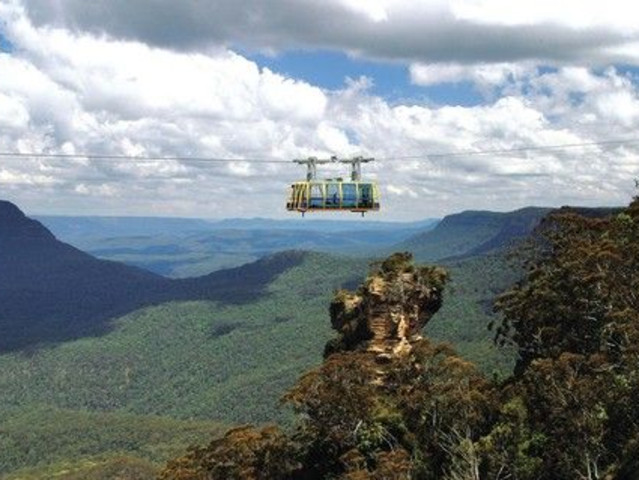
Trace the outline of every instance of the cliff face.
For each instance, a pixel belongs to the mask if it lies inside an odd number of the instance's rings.
[[[381,364],[395,356],[411,353],[413,343],[422,338],[420,332],[441,306],[443,288],[447,278],[446,271],[436,267],[416,267],[412,262],[412,255],[408,253],[396,253],[380,264],[376,269],[355,292],[338,291],[330,307],[332,327],[340,333],[337,338],[330,341],[325,347],[325,357],[337,352],[347,351],[370,352]]]

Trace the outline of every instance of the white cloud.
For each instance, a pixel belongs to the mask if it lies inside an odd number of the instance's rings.
[[[401,186],[390,184],[386,186],[385,191],[391,195],[394,195],[400,197],[407,197],[411,199],[415,199],[418,198],[418,194],[410,188],[403,186]]]
[[[23,104],[19,99],[10,97],[0,92],[0,111],[2,114],[0,117],[0,128],[5,129],[19,130],[23,131],[27,127],[29,120],[29,113]]]
[[[74,192],[83,195],[97,197],[112,197],[116,196],[120,193],[116,187],[112,185],[89,185],[82,183],[78,183],[74,188]]]
[[[639,22],[639,6],[626,0],[595,1],[591,0],[567,0],[560,2],[552,0],[433,0],[416,2],[409,0],[327,0],[320,2],[301,0],[218,0],[214,2],[161,0],[92,0],[67,0],[63,2],[47,0],[23,0],[31,16],[41,24],[60,26],[128,39],[138,40],[163,47],[186,50],[223,45],[241,45],[268,51],[293,48],[332,48],[371,58],[383,58],[427,64],[435,63],[454,64],[510,63],[527,60],[544,64],[575,63],[603,64],[615,61],[639,62]]]
[[[535,74],[536,68],[530,64],[522,63],[471,64],[447,63],[422,64],[410,64],[410,71],[411,81],[417,85],[427,86],[445,83],[458,83],[464,81],[472,82],[482,91],[488,94],[496,87],[500,87],[508,83],[526,78]]]
[[[31,186],[35,187],[39,186],[60,184],[60,180],[52,176],[36,174],[30,174],[22,172],[18,172],[8,169],[2,168],[0,171],[0,185],[12,186],[14,187]]]
[[[636,92],[625,90],[619,91],[610,91],[600,94],[595,101],[597,109],[599,113],[599,118],[611,120],[612,123],[620,123],[626,126],[637,125],[639,118],[639,98]]]
[[[538,70],[534,63],[509,61],[471,66],[447,57],[446,63],[416,63],[411,70],[414,82],[428,85],[467,78],[493,93],[484,104],[469,107],[402,102],[392,103],[371,94],[369,78],[350,80],[342,90],[329,91],[266,69],[228,48],[183,51],[48,26],[34,26],[18,7],[0,6],[0,18],[7,20],[5,29],[16,50],[0,55],[0,151],[120,154],[235,158],[231,163],[190,163],[174,161],[119,161],[79,159],[15,160],[0,158],[0,194],[33,211],[117,214],[176,214],[198,216],[281,216],[288,183],[305,174],[299,166],[244,162],[240,159],[274,157],[282,160],[307,155],[372,155],[382,160],[365,167],[365,174],[380,181],[384,193],[382,219],[423,218],[470,208],[507,209],[533,204],[620,204],[633,194],[633,179],[639,175],[638,144],[593,146],[572,149],[515,151],[505,154],[465,155],[461,152],[595,142],[620,138],[635,138],[639,122],[639,91],[635,78],[612,68],[593,69],[585,65]],[[377,22],[382,30],[380,42],[407,17],[412,2],[376,2],[365,12],[336,1],[326,3],[338,13],[345,8],[362,22]],[[453,14],[447,3],[428,4],[429,12]],[[328,168],[327,175],[348,173]],[[489,16],[481,20],[489,25],[497,21]],[[315,13],[329,7],[308,6]],[[518,20],[510,17],[498,21],[509,24]],[[311,31],[318,26],[312,22],[304,27]],[[62,15],[73,2],[63,3]]]
[[[374,22],[388,21],[388,7],[394,2],[391,0],[368,0],[365,2],[358,0],[341,0],[341,3],[347,8],[358,14],[362,14],[367,18]]]
[[[272,120],[287,119],[297,121],[307,121],[313,123],[319,121],[323,116],[327,101],[325,95],[317,88],[304,83],[285,78],[265,69],[260,76],[259,94],[263,109],[269,112]]]
[[[455,16],[459,19],[487,24],[502,24],[512,26],[518,26],[557,23],[573,29],[583,29],[606,26],[617,29],[630,34],[637,31],[637,24],[632,14],[637,13],[635,5],[625,0],[611,0],[604,2],[597,0],[564,0],[560,2],[553,0],[542,0],[513,2],[506,0],[457,0],[450,3]]]
[[[231,173],[236,176],[243,177],[249,177],[255,174],[254,173],[250,163],[238,161],[238,162],[228,162],[228,168]]]

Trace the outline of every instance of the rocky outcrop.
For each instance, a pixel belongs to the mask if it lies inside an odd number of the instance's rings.
[[[355,292],[342,290],[338,291],[330,307],[332,327],[339,332],[339,336],[328,343],[325,349],[325,358],[336,352],[349,351],[367,352],[373,354],[377,361],[381,363],[387,362],[395,356],[406,355],[410,353],[415,342],[421,339],[421,330],[442,305],[442,293],[447,277],[446,271],[437,267],[421,267],[413,265],[411,253],[395,253],[375,267],[372,273]]]

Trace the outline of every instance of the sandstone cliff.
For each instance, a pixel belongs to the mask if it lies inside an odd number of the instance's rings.
[[[336,352],[347,351],[367,352],[373,354],[378,362],[383,363],[394,357],[410,353],[413,344],[421,338],[421,330],[442,305],[442,293],[447,277],[446,271],[437,267],[420,267],[413,265],[411,253],[396,253],[378,265],[373,272],[355,292],[342,290],[337,292],[330,308],[332,327],[339,332],[339,336],[328,343],[325,349],[325,358]]]

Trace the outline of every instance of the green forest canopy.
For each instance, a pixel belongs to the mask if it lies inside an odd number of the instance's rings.
[[[542,223],[530,252],[528,275],[497,301],[501,319],[495,334],[500,343],[512,343],[520,355],[514,374],[502,382],[487,378],[473,365],[448,348],[425,339],[418,342],[409,356],[395,358],[389,369],[393,377],[380,386],[374,382],[377,367],[366,353],[345,352],[329,356],[321,366],[304,376],[285,398],[302,414],[293,433],[274,426],[258,429],[247,427],[231,430],[225,436],[170,462],[160,476],[165,480],[192,478],[305,479],[323,478],[366,479],[416,478],[421,479],[637,479],[639,470],[639,369],[639,199],[635,199],[624,211],[606,218],[586,218],[568,210],[557,211]]]

